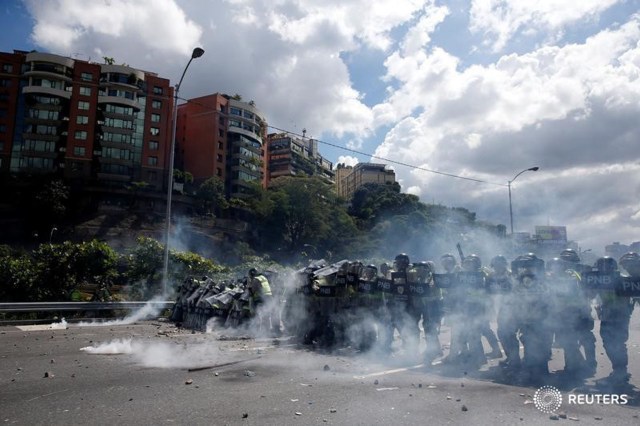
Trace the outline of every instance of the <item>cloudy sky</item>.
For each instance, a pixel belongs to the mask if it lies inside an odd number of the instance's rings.
[[[539,165],[539,172],[525,172],[512,185],[515,231],[533,232],[535,225],[567,225],[569,238],[578,242],[581,248],[602,252],[605,244],[617,241],[626,244],[640,240],[640,0],[447,0],[140,0],[4,0],[0,12],[0,51],[36,49],[102,63],[103,55],[177,81],[195,45],[205,48],[205,55],[192,63],[180,93],[185,98],[220,92],[242,95],[245,100],[254,100],[273,127],[301,133],[341,147],[414,166],[393,165],[404,191],[419,195],[423,201],[465,207],[477,213],[479,219],[510,226],[507,182],[524,169]],[[369,156],[321,144],[321,152],[334,162],[370,162]]]

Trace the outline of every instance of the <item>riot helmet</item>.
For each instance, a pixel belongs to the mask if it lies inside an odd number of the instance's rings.
[[[540,277],[544,276],[544,271],[545,265],[543,260],[539,258],[533,253],[527,253],[527,254],[519,256],[511,263],[511,267],[513,272],[519,277]]]
[[[446,271],[451,273],[454,269],[457,263],[455,256],[449,253],[445,253],[441,258],[441,264]]]
[[[404,253],[401,253],[396,256],[394,261],[395,267],[398,271],[405,270],[409,267],[410,263],[410,260],[408,255]]]
[[[480,270],[482,266],[482,264],[481,260],[479,256],[475,254],[471,254],[471,255],[465,257],[462,262],[462,268],[466,271],[472,272],[476,272]]]
[[[565,262],[558,257],[554,257],[554,258],[548,261],[546,265],[546,268],[548,272],[554,275],[559,276],[565,273],[566,267],[567,267],[566,262]]]
[[[508,267],[508,262],[505,256],[501,255],[496,255],[491,261],[490,266],[496,271],[501,271],[499,272],[505,271]]]
[[[581,260],[579,255],[578,254],[575,250],[568,248],[570,249],[566,249],[561,252],[559,258],[563,261],[572,264],[576,264],[580,263]]]
[[[421,279],[425,279],[429,277],[433,271],[430,264],[426,261],[422,261],[414,264],[414,268],[416,269],[418,277]]]
[[[631,275],[635,277],[640,275],[640,255],[635,252],[628,252],[621,257],[618,263],[623,268]]]
[[[379,270],[382,275],[386,275],[389,271],[390,270],[390,266],[385,262],[385,263],[380,264]]]
[[[597,270],[602,273],[612,273],[616,271],[618,266],[616,260],[610,256],[606,256],[600,258],[596,260],[595,265],[594,265]]]
[[[370,264],[363,268],[363,270],[362,277],[367,280],[371,280],[375,278],[376,278],[378,269],[375,265],[371,264]]]
[[[249,270],[249,277],[253,278],[257,276],[258,274],[258,272],[256,268],[254,267]]]

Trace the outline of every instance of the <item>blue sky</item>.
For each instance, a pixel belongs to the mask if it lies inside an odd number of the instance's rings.
[[[104,55],[177,81],[193,47],[202,46],[207,53],[192,64],[180,93],[187,98],[216,92],[237,93],[255,101],[273,126],[300,133],[306,127],[308,136],[391,160],[490,182],[483,184],[394,165],[403,190],[420,196],[425,201],[469,208],[481,219],[508,225],[507,181],[521,170],[537,165],[541,171],[522,175],[512,187],[516,230],[532,232],[535,225],[567,225],[570,239],[577,240],[582,248],[602,252],[604,245],[613,241],[624,243],[640,240],[640,77],[640,0],[536,0],[453,0],[449,1],[415,0],[342,1],[332,0],[110,0],[90,2],[79,0],[4,0],[0,14],[2,51],[34,49],[101,62]],[[321,144],[321,152],[335,162],[369,161],[368,157]]]

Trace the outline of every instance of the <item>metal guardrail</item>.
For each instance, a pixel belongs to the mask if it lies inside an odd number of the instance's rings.
[[[175,302],[171,301],[161,301],[133,302],[122,301],[118,302],[32,302],[10,303],[0,303],[0,313],[21,312],[46,312],[69,311],[84,311],[107,310],[137,310],[149,305],[150,306],[157,309],[164,309],[171,308]]]

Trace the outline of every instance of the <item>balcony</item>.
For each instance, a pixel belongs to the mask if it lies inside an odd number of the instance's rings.
[[[39,86],[26,86],[22,89],[24,94],[43,94],[60,97],[69,100],[71,97],[71,92],[61,89]]]
[[[123,97],[115,96],[98,96],[98,104],[116,104],[128,106],[133,108],[137,110],[141,110],[141,105],[135,100],[128,99]]]

